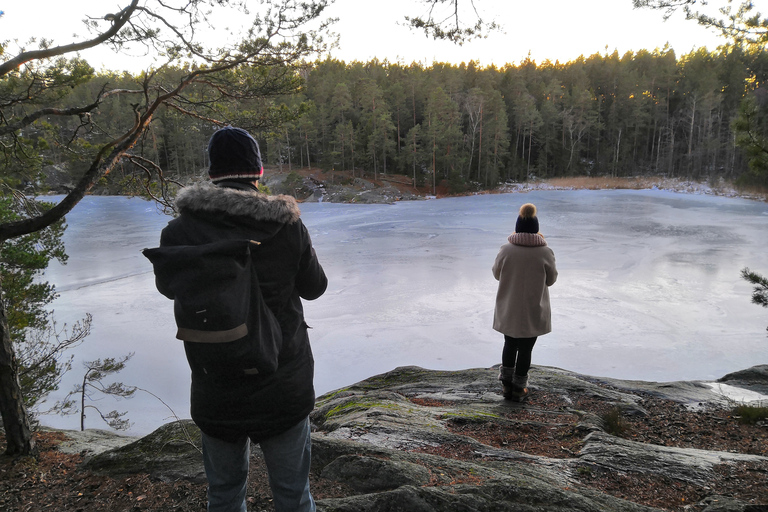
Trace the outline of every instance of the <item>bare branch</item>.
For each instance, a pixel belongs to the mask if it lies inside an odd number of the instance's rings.
[[[26,116],[17,122],[6,126],[0,126],[0,136],[14,132],[31,124],[38,119],[44,116],[54,115],[55,116],[70,116],[82,114],[89,112],[96,108],[101,101],[97,99],[96,101],[88,105],[66,109],[50,108],[44,108]]]
[[[55,344],[52,344],[46,340],[44,343],[38,342],[30,344],[39,349],[42,347],[44,353],[39,354],[39,357],[32,357],[28,354],[19,354],[20,358],[25,361],[31,361],[32,363],[24,368],[24,371],[19,373],[22,375],[36,371],[40,367],[58,359],[63,352],[76,346],[83,342],[86,337],[90,335],[92,322],[92,315],[89,312],[84,319],[74,324],[70,333],[65,326],[61,330],[57,330],[55,322],[44,332],[40,334],[41,338],[55,339]]]
[[[201,120],[209,122],[215,125],[221,126],[225,126],[227,123],[223,121],[212,118],[206,117],[199,114],[190,110],[185,109],[178,105],[172,102],[167,102],[166,106],[175,110],[187,116]]]
[[[161,167],[151,160],[136,155],[132,155],[127,158],[131,163],[143,170],[145,175],[145,179],[142,184],[146,194],[162,207],[166,213],[176,212],[175,207],[170,197],[169,190],[169,184],[173,184],[183,189],[183,185],[177,181],[166,178]],[[151,186],[153,182],[153,170],[160,185],[160,192],[159,196],[152,191]]]
[[[79,51],[97,46],[116,36],[123,27],[133,15],[139,5],[139,0],[132,0],[130,5],[116,14],[112,20],[112,26],[106,31],[92,39],[76,43],[37,50],[23,52],[0,65],[0,77],[5,75],[30,61],[46,59]]]
[[[445,39],[462,46],[468,40],[487,37],[487,33],[502,29],[494,20],[489,23],[485,22],[480,15],[475,4],[474,0],[463,0],[469,3],[475,19],[474,26],[462,22],[466,15],[459,11],[459,5],[462,0],[420,0],[429,7],[426,15],[414,17],[407,16],[403,17],[411,28],[424,31],[426,35],[436,39]],[[439,19],[435,16],[438,15],[437,7],[447,3],[446,15]]]

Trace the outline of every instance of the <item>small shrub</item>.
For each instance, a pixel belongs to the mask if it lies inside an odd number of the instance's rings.
[[[294,171],[291,171],[287,176],[283,183],[285,187],[290,189],[301,188],[303,185],[303,179],[301,175]]]
[[[609,434],[617,436],[620,436],[625,433],[627,429],[627,425],[624,419],[620,408],[614,407],[600,415],[603,422],[604,430]]]
[[[739,405],[733,410],[733,414],[741,424],[755,424],[761,421],[768,420],[768,407],[764,406]]]
[[[258,191],[267,195],[272,195],[272,192],[269,186],[264,183],[260,182],[258,184]]]

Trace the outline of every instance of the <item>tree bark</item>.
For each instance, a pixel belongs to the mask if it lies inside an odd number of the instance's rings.
[[[4,426],[7,445],[5,454],[10,456],[25,455],[33,455],[36,451],[26,410],[23,403],[18,376],[18,365],[12,345],[4,301],[2,299],[2,290],[0,286],[0,409]]]

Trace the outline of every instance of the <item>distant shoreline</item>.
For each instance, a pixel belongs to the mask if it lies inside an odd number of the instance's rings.
[[[536,190],[662,190],[680,193],[738,198],[768,202],[768,190],[738,187],[721,179],[715,183],[699,182],[683,178],[672,178],[660,176],[644,177],[595,177],[583,176],[537,179],[516,183],[508,182],[493,189],[485,190],[451,192],[445,182],[436,186],[425,186],[413,187],[411,179],[403,175],[379,175],[375,177],[354,175],[349,171],[324,171],[317,168],[288,170],[265,169],[264,183],[275,193],[287,193],[283,184],[289,175],[297,174],[303,178],[303,187],[293,189],[293,194],[302,202],[369,203],[391,203],[404,200],[418,200],[491,194],[525,192]]]
[[[428,186],[413,187],[411,179],[403,175],[380,175],[375,179],[354,175],[349,171],[324,171],[318,168],[298,169],[290,171],[267,167],[263,181],[273,194],[291,194],[301,202],[320,202],[369,204],[392,203],[406,200],[419,200],[507,193],[520,193],[542,190],[660,190],[688,194],[726,197],[768,202],[768,190],[738,187],[721,179],[716,183],[700,182],[688,179],[657,176],[649,177],[597,177],[583,176],[536,179],[520,182],[508,182],[493,189],[472,191],[452,192],[444,184],[436,186],[436,193]],[[289,193],[284,184],[288,175],[296,173],[303,179],[303,184]],[[66,195],[68,190],[64,187],[40,195],[39,197]],[[111,195],[97,188],[90,191],[88,195]]]
[[[574,177],[572,178],[555,178],[538,181],[528,182],[520,184],[524,190],[619,190],[623,189],[634,190],[646,190],[655,189],[681,193],[739,198],[768,202],[768,191],[763,191],[740,189],[722,180],[716,184],[711,184],[680,178],[652,177],[631,177],[623,178],[601,177]],[[514,192],[518,187],[501,186],[500,192]]]

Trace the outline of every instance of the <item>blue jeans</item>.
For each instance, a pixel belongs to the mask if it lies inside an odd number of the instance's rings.
[[[311,443],[309,419],[307,418],[284,433],[260,443],[266,464],[276,512],[315,512],[316,508],[309,489],[309,476],[311,453]],[[208,512],[246,512],[246,495],[250,449],[250,439],[246,436],[235,442],[228,442],[202,434],[203,459],[208,483]]]

